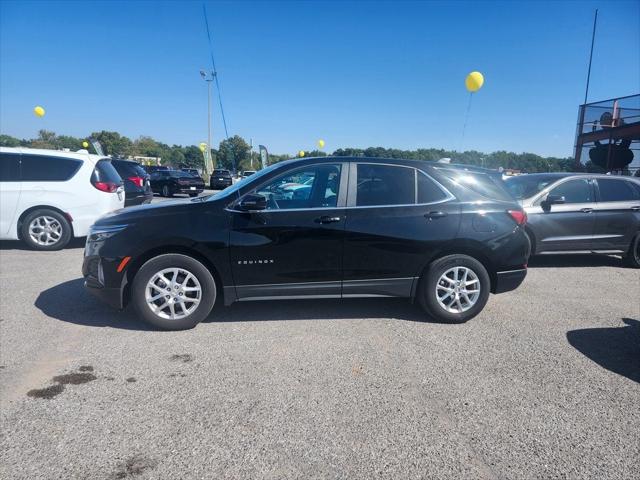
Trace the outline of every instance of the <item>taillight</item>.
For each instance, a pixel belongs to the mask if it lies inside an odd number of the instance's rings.
[[[142,187],[144,184],[144,177],[134,176],[132,177],[128,177],[128,180],[138,187]]]
[[[113,182],[93,182],[94,187],[99,190],[105,192],[109,193],[113,193],[116,192],[119,186],[117,183]]]
[[[525,224],[526,224],[527,219],[527,215],[525,211],[519,210],[507,210],[508,214],[512,217],[517,224],[521,226]]]

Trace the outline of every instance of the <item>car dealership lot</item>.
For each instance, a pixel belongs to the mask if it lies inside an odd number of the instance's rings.
[[[587,256],[536,259],[521,289],[491,298],[484,312],[465,325],[448,325],[424,322],[421,309],[401,299],[372,299],[253,302],[215,308],[209,319],[190,332],[160,332],[135,319],[131,311],[113,312],[83,290],[81,275],[82,241],[61,252],[30,252],[15,242],[0,244],[0,384],[2,388],[0,478],[373,478],[637,478],[640,474],[640,407],[640,276],[637,270],[621,268],[616,258]]]

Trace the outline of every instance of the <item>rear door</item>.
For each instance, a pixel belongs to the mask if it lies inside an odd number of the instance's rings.
[[[548,194],[564,197],[565,201],[563,204],[555,204],[544,208],[544,202],[546,195],[538,200],[533,208],[527,210],[529,217],[528,222],[537,238],[537,252],[568,251],[589,251],[592,247],[592,239],[595,227],[595,194],[592,179],[585,177],[566,180],[551,188]]]
[[[14,223],[21,193],[20,170],[20,154],[15,152],[9,153],[2,152],[0,155],[0,235],[4,236],[9,234],[13,238],[18,231],[10,232],[11,227]]]
[[[595,210],[596,223],[593,240],[593,249],[598,250],[619,250],[626,251],[629,247],[633,238],[640,228],[640,183],[622,178],[596,178],[596,184],[597,188],[596,193],[597,204]]]
[[[459,206],[454,197],[429,176],[413,167],[394,164],[370,163],[361,162],[351,164],[345,231],[343,296],[410,296],[413,284],[430,253],[442,247],[442,243],[455,238],[460,223]]]

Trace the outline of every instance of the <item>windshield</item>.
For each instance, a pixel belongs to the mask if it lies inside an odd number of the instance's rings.
[[[188,172],[184,171],[169,171],[169,176],[177,178],[192,178],[194,175]]]
[[[563,177],[556,175],[521,175],[519,176],[510,177],[505,180],[506,187],[509,191],[516,199],[520,200],[532,197],[534,196],[552,183]]]

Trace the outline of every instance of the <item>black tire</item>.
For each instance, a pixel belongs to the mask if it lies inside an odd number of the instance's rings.
[[[627,253],[623,258],[624,264],[631,268],[640,268],[640,232],[634,238],[631,243],[629,249]]]
[[[29,213],[22,221],[20,230],[21,238],[30,248],[35,250],[50,251],[60,250],[68,244],[72,237],[72,228],[66,217],[57,211],[49,209],[38,209]],[[49,223],[45,228],[51,228],[49,235],[57,235],[59,230],[59,235],[58,240],[49,245],[39,243],[31,237],[30,231],[31,223],[41,218],[44,224]],[[46,242],[46,237],[42,236],[42,242]],[[52,223],[50,219],[54,220]]]
[[[455,254],[439,258],[430,264],[420,281],[418,295],[419,302],[427,314],[434,320],[445,323],[464,323],[479,314],[487,303],[490,291],[490,277],[483,264],[470,256],[459,254]],[[473,272],[476,276],[480,285],[480,290],[477,298],[469,310],[458,312],[447,311],[438,301],[436,290],[442,276],[449,270],[456,267],[463,267]],[[454,301],[454,297],[447,297],[445,303],[449,300]],[[442,281],[441,285],[447,283]]]
[[[166,330],[183,330],[193,328],[207,317],[215,304],[217,293],[215,281],[211,273],[202,263],[190,256],[179,254],[163,254],[148,260],[140,269],[134,278],[131,293],[131,302],[139,315],[143,320],[159,328]],[[169,268],[178,268],[183,269],[195,276],[201,287],[200,303],[196,305],[194,310],[184,317],[176,319],[165,318],[153,312],[146,299],[146,291],[148,282],[159,272]],[[163,302],[162,297],[157,302]]]
[[[164,185],[162,188],[162,196],[167,197],[173,197],[173,193],[171,189],[168,185]]]

